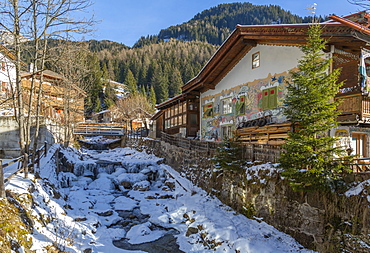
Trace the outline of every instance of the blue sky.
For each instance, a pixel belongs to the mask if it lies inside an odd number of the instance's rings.
[[[158,34],[160,30],[170,26],[180,24],[189,20],[195,15],[200,12],[223,3],[243,2],[242,1],[194,0],[94,0],[94,4],[89,12],[94,13],[95,19],[100,20],[100,24],[96,25],[94,35],[85,36],[85,39],[109,40],[125,44],[131,46],[142,36]],[[301,16],[305,16],[312,15],[306,10],[310,5],[310,3],[316,3],[317,7],[316,11],[317,15],[324,15],[335,14],[341,16],[353,13],[362,10],[360,7],[351,4],[346,0],[319,0],[313,1],[309,0],[305,1],[299,0],[250,0],[251,3],[257,5],[279,5],[284,9]]]

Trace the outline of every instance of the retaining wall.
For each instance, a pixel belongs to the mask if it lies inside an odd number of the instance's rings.
[[[165,163],[171,166],[195,184],[217,197],[224,203],[250,218],[259,218],[283,232],[288,233],[304,246],[322,252],[370,252],[370,182],[354,196],[347,197],[343,194],[334,192],[328,193],[318,192],[294,192],[287,181],[281,178],[278,171],[264,170],[255,171],[243,170],[239,172],[231,171],[214,170],[211,159],[206,153],[202,153],[196,150],[188,150],[174,146],[164,142],[146,139],[132,145],[135,149],[144,150],[163,158]],[[370,173],[359,175],[353,175],[348,179],[348,183],[370,179]]]

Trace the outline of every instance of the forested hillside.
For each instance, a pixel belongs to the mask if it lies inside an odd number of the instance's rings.
[[[218,45],[222,44],[223,42],[235,27],[237,24],[248,25],[255,25],[279,23],[305,23],[313,21],[311,17],[307,17],[303,18],[284,10],[280,6],[274,5],[254,5],[250,3],[233,3],[231,4],[222,4],[204,11],[196,15],[188,22],[161,30],[158,36],[158,40],[166,40],[170,38],[174,38],[187,41],[199,40]]]
[[[119,52],[113,52],[107,49],[101,50],[96,54],[101,62],[102,67],[107,69],[109,77],[114,80],[125,83],[135,81],[139,90],[149,91],[152,86],[156,94],[157,103],[162,102],[180,93],[180,87],[186,82],[195,76],[216,50],[216,46],[203,42],[196,41],[190,42],[184,42],[172,39],[168,42],[146,45],[139,48],[122,50]],[[130,77],[134,76],[134,80]]]

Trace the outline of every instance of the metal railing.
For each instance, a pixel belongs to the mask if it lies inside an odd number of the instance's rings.
[[[362,158],[355,158],[350,161],[342,161],[343,164],[350,167],[351,171],[357,173],[363,172],[370,171],[370,157],[364,157]]]
[[[106,124],[77,124],[73,126],[73,134],[78,135],[92,135],[90,136],[97,135],[106,135],[104,136],[111,135],[117,135],[117,136],[121,135],[125,135],[126,129],[124,126],[113,124],[112,125]]]

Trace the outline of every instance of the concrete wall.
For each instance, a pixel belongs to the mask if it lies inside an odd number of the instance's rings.
[[[0,158],[11,157],[17,157],[20,155],[19,140],[19,134],[18,125],[14,117],[10,116],[0,117]],[[50,145],[57,142],[63,142],[63,126],[55,122],[48,121],[44,124],[40,126],[40,132],[38,142],[38,148],[42,146],[45,141]],[[34,135],[34,128],[31,128],[31,138],[32,140]],[[31,145],[33,147],[33,139]]]
[[[258,217],[281,231],[289,234],[304,246],[322,252],[368,252],[370,245],[370,210],[369,183],[363,191],[355,195],[347,197],[342,192],[294,192],[287,181],[281,178],[277,170],[273,171],[269,170],[250,171],[243,169],[239,171],[230,171],[214,170],[211,159],[198,151],[186,150],[160,141],[144,140],[140,143],[136,143],[132,146],[140,150],[144,148],[147,152],[151,152],[160,157],[164,157],[164,162],[178,171],[184,176],[208,192],[216,196],[224,203],[250,218]],[[370,173],[352,175],[348,182],[364,181],[370,178]]]
[[[0,117],[0,157],[4,158],[5,157],[15,157],[19,156],[20,151],[19,146],[19,134],[17,122],[16,122],[14,117]]]

